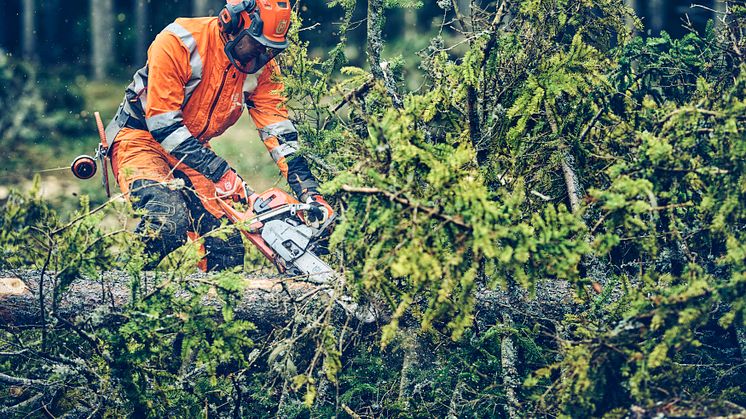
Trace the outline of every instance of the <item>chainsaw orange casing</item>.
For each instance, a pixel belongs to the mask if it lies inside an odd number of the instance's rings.
[[[219,204],[229,220],[234,223],[245,223],[256,217],[257,213],[267,209],[275,209],[290,204],[298,204],[300,202],[284,191],[278,188],[271,188],[259,194],[253,192],[248,198],[248,209],[243,212],[238,211],[229,203],[222,199],[217,198]],[[263,255],[273,262],[282,272],[286,269],[281,260],[271,248],[267,244],[261,236],[260,230],[263,225],[262,221],[255,221],[240,229],[243,234],[258,248]]]

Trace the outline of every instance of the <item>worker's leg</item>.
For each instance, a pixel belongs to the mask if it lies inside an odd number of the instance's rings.
[[[187,232],[190,225],[189,212],[182,192],[178,190],[173,190],[162,183],[146,179],[134,181],[130,186],[130,198],[133,208],[145,211],[135,230],[145,245],[145,252],[149,259],[146,268],[153,268],[167,255],[183,245],[187,239]]]
[[[174,175],[184,180],[186,185],[185,192],[186,204],[190,214],[192,230],[204,237],[204,245],[207,261],[207,271],[225,270],[243,266],[245,250],[241,234],[237,229],[232,227],[225,217],[218,218],[205,208],[204,199],[198,198],[204,193],[208,193],[204,188],[213,186],[210,182],[207,186],[200,175],[189,177],[180,171],[175,171]],[[221,226],[221,218],[227,226],[221,234],[222,238],[210,233]]]
[[[146,269],[154,268],[161,259],[185,243],[190,223],[189,212],[183,192],[168,185],[175,179],[171,173],[171,168],[162,148],[150,135],[147,131],[135,130],[124,128],[118,135],[112,151],[112,161],[119,185],[126,197],[131,201],[133,208],[144,211],[141,219],[135,230],[145,245],[145,252],[148,259]]]

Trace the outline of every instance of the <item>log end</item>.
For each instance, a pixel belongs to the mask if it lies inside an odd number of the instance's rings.
[[[30,292],[30,291],[24,282],[20,278],[14,277],[0,277],[0,299],[6,296],[13,295],[23,295]]]

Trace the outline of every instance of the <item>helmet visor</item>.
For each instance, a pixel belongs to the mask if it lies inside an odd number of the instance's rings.
[[[231,40],[228,41],[225,46],[225,52],[231,63],[240,71],[244,73],[251,74],[255,73],[272,59],[286,49],[284,48],[268,47],[257,41],[250,33],[248,29],[244,29]]]

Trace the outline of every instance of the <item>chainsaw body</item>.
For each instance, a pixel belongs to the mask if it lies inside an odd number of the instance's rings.
[[[303,222],[304,213],[311,208],[310,204],[300,203],[282,189],[272,188],[260,194],[251,193],[248,199],[248,210],[240,212],[223,199],[217,198],[220,205],[226,215],[232,222],[242,226],[241,231],[282,273],[293,276],[307,276],[309,281],[316,283],[326,283],[331,281],[336,275],[332,268],[318,257],[314,251],[322,233],[334,219],[329,220],[318,229],[311,228]]]

